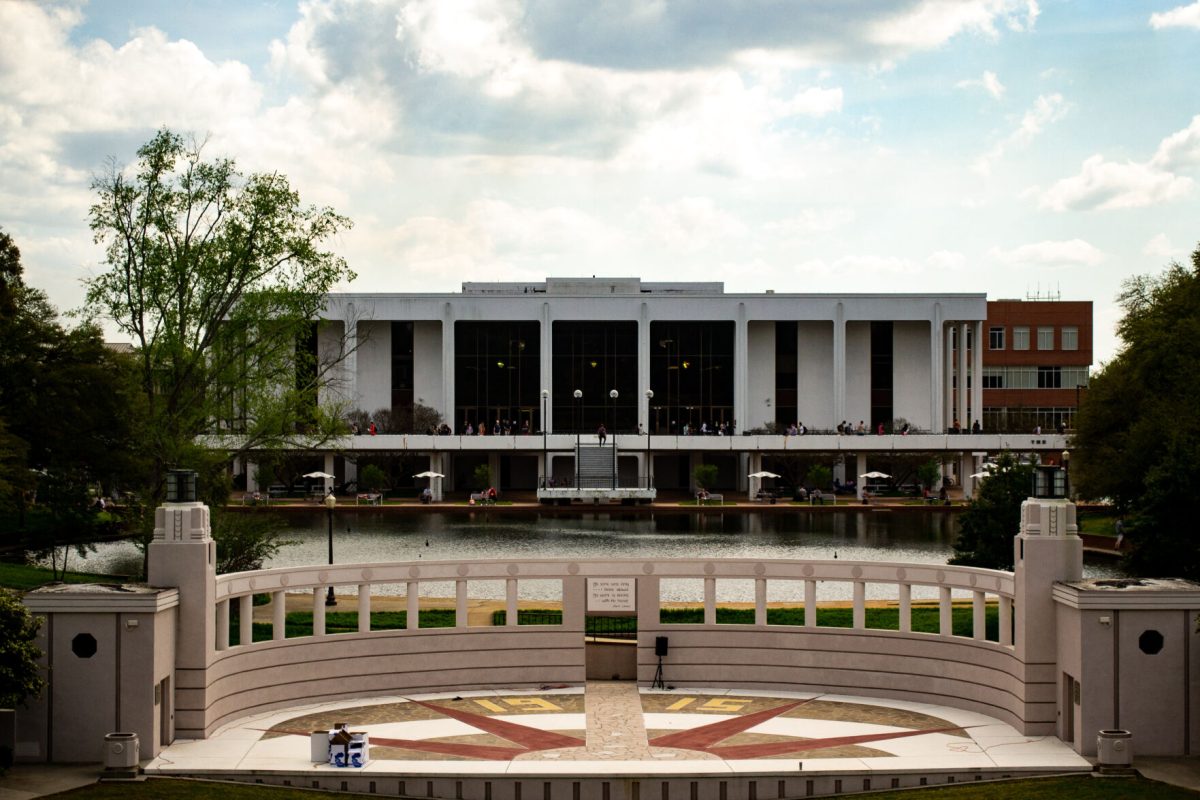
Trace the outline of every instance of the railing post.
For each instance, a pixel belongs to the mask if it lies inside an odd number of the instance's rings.
[[[858,580],[853,582],[853,608],[852,617],[854,629],[865,629],[865,581]]]
[[[939,586],[939,633],[944,636],[950,636],[953,632],[952,603],[952,597],[951,588],[947,586]]]
[[[817,601],[816,580],[805,580],[805,603],[804,626],[812,628],[817,626]]]
[[[711,625],[716,623],[716,595],[715,578],[707,576],[704,580],[704,624]]]
[[[981,591],[974,591],[973,596],[973,638],[977,640],[986,640],[986,600],[985,593]]]
[[[468,627],[468,601],[467,580],[459,579],[455,581],[456,593],[456,603],[455,628],[463,628]]]
[[[912,628],[911,621],[911,592],[912,586],[908,583],[903,583],[899,585],[899,630],[902,632],[911,632]]]
[[[419,627],[419,608],[420,606],[419,581],[408,581],[406,584],[406,605],[407,609],[406,628],[409,630],[417,630]]]
[[[360,583],[357,588],[358,590],[358,631],[363,634],[371,631],[371,585],[368,583]]]
[[[755,626],[762,626],[766,625],[768,620],[767,611],[767,583],[765,578],[755,578]]]
[[[514,626],[518,625],[519,616],[518,597],[518,581],[514,578],[508,578],[506,581],[506,615],[505,622],[506,626]]]
[[[239,646],[245,646],[253,643],[253,593],[239,598]]]
[[[229,626],[230,622],[229,599],[218,601],[216,608],[216,650],[221,651],[228,649],[229,645]]]
[[[313,626],[312,635],[315,637],[324,636],[326,632],[326,624],[325,587],[318,586],[312,589],[313,601]]]
[[[1003,646],[1013,646],[1013,631],[1012,598],[1001,595],[999,601],[999,643]]]
[[[286,639],[286,594],[283,590],[272,592],[272,638],[276,641],[280,641]]]

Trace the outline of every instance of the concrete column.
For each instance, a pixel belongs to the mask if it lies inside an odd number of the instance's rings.
[[[856,580],[853,584],[853,605],[852,616],[853,628],[859,630],[865,628],[865,582]]]
[[[539,370],[540,376],[539,401],[541,388],[553,392],[552,357],[552,327],[553,323],[550,304],[544,301],[540,313],[539,354]],[[546,404],[546,411],[545,430],[552,432],[555,430],[553,415],[554,397],[552,393]]]
[[[420,601],[419,588],[419,582],[415,581],[408,581],[406,584],[406,629],[411,630],[415,630],[419,628],[419,605]]]
[[[317,586],[312,588],[311,592],[312,598],[312,611],[313,615],[312,632],[313,637],[320,637],[326,635],[325,619],[326,605],[325,607],[326,587]]]
[[[455,382],[455,321],[454,304],[447,301],[444,305],[442,324],[442,384],[443,392],[441,413],[454,432],[461,434],[460,427],[463,421],[457,418],[456,411]]]
[[[740,429],[750,425],[749,410],[747,406],[748,392],[748,326],[745,303],[739,302],[737,312],[737,319],[735,324],[734,367],[734,417]]]
[[[748,454],[747,476],[762,470],[762,456],[761,452],[753,452]],[[754,501],[758,490],[761,485],[761,478],[748,478],[748,497],[750,501]]]
[[[245,646],[253,643],[253,595],[244,595],[239,598],[239,646]]]
[[[1082,575],[1082,542],[1078,535],[1075,505],[1066,500],[1030,499],[1022,503],[1020,531],[1014,542],[1014,617],[1015,656],[1024,666],[1027,686],[1023,712],[1018,715],[1025,721],[1022,732],[1026,735],[1053,735],[1056,727],[1058,634],[1057,627],[1057,605],[1053,598],[1053,585],[1057,582],[1079,581]],[[1006,626],[1001,622],[1001,640],[1003,644]],[[1005,608],[1002,602],[1001,613],[1003,620]]]
[[[971,404],[972,423],[977,419],[983,425],[983,386],[982,373],[983,335],[983,321],[975,321],[974,344],[971,371],[972,375]]]
[[[981,591],[974,591],[972,603],[973,613],[973,638],[977,640],[982,640],[986,639],[986,600],[985,593]]]
[[[899,630],[902,632],[911,632],[911,584],[905,583],[899,584]]]
[[[276,641],[283,641],[286,637],[286,593],[283,591],[272,592],[272,639]]]
[[[217,619],[215,580],[216,547],[211,537],[209,510],[203,503],[168,503],[156,509],[153,539],[149,546],[147,584],[160,588],[176,587],[180,590],[175,661],[176,674],[204,674],[215,656]],[[203,738],[207,735],[209,698],[207,684],[202,684],[180,691],[175,686],[176,735],[180,738]],[[228,619],[226,606],[223,630],[228,638]]]
[[[942,432],[946,431],[953,422],[954,410],[954,360],[953,337],[954,327],[953,323],[944,326],[942,331],[943,339],[943,366],[942,375],[943,403]]]
[[[358,408],[361,404],[358,393],[357,368],[358,328],[357,313],[353,303],[348,303],[346,313],[344,333],[345,337],[342,370],[346,401],[350,409]]]
[[[223,651],[229,648],[229,631],[230,619],[229,600],[224,600],[217,603],[216,608],[216,634],[215,649],[218,651]]]
[[[953,632],[952,607],[952,592],[950,587],[946,586],[939,586],[939,633],[944,636],[950,636]]]
[[[257,463],[248,460],[245,462],[246,476],[246,493],[252,493],[259,490],[257,478],[258,467]]]
[[[466,580],[455,580],[456,594],[456,628],[464,628],[468,627],[468,584]]]
[[[846,328],[843,303],[838,302],[836,308],[833,323],[833,391],[835,425],[846,418]]]
[[[765,578],[755,578],[755,625],[759,626],[763,626],[767,624],[767,583]]]
[[[942,319],[943,311],[940,303],[935,303],[933,314],[930,324],[930,428],[933,432],[945,427],[941,424],[944,412],[942,406],[943,393],[942,388]]]
[[[856,487],[856,497],[861,502],[863,495],[865,480],[861,477],[867,470],[867,454],[863,452],[856,453],[856,469],[854,474]]]
[[[348,456],[344,459],[345,481],[349,482],[357,480],[357,463]]]
[[[370,632],[371,628],[371,585],[368,583],[361,583],[357,585],[358,598],[357,607],[358,615],[358,631],[362,633]]]
[[[957,355],[957,409],[956,416],[964,430],[969,430],[969,425],[967,418],[967,377],[968,373],[967,342],[969,324],[964,322],[959,324]]]
[[[1004,646],[1011,646],[1013,642],[1012,607],[1012,599],[1002,595],[999,599],[999,643]]]
[[[516,578],[507,578],[506,583],[506,627],[517,626],[518,624],[519,605],[518,582]]]
[[[973,495],[974,484],[975,480],[970,476],[974,473],[973,466],[973,458],[968,452],[961,452],[959,455],[959,478],[963,493],[964,500],[970,499]]]
[[[716,624],[716,595],[715,578],[707,577],[704,580],[704,624],[711,625]]]
[[[329,475],[335,475],[335,454],[331,453],[324,454],[324,472]],[[335,477],[324,478],[324,489],[326,493],[331,492],[334,488]]]
[[[812,628],[817,626],[817,601],[816,580],[804,580],[805,585],[804,589],[805,593],[804,606],[805,610],[804,619],[804,627]]]
[[[505,488],[500,486],[501,480],[501,474],[500,453],[491,451],[488,455],[488,464],[491,474],[493,483],[498,489]]]
[[[644,431],[649,431],[651,422],[650,401],[645,394],[650,387],[650,357],[651,351],[650,328],[651,322],[649,314],[648,303],[642,302],[640,306],[638,329],[638,420]]]

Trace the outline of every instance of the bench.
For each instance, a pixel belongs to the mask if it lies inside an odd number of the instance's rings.
[[[490,498],[487,493],[481,492],[477,492],[470,495],[470,504],[485,505],[493,504],[496,502],[495,498]]]
[[[279,484],[269,485],[267,492],[268,499],[282,499],[287,497],[288,489],[286,486]]]
[[[706,499],[698,499],[697,501],[699,505],[708,505],[712,504],[723,505],[724,499],[722,494],[710,493]]]
[[[382,505],[382,493],[360,493],[356,495],[356,505],[363,503],[370,505]]]

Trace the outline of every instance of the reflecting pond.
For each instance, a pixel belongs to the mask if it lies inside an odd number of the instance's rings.
[[[899,512],[880,510],[853,512],[744,512],[721,514],[638,514],[606,512],[571,515],[500,512],[462,512],[394,513],[361,511],[334,513],[334,556],[337,563],[425,560],[555,558],[658,558],[690,557],[776,559],[834,559],[920,563],[946,563],[957,532],[957,515],[923,509]],[[324,563],[327,558],[327,515],[315,509],[288,511],[286,538],[294,541],[265,566],[280,567]],[[102,571],[135,553],[132,543],[104,545],[89,557],[89,567]],[[753,600],[753,586],[719,587],[722,600]],[[821,599],[847,599],[852,595],[849,584],[822,585]],[[422,584],[424,596],[452,596],[452,585]],[[1089,577],[1116,574],[1115,567],[1100,563],[1084,568]],[[503,596],[503,586],[497,582],[477,596]],[[522,581],[522,596],[536,598],[542,593]],[[876,598],[886,587],[872,587]]]

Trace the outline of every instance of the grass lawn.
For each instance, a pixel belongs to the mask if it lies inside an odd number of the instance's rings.
[[[1114,512],[1088,510],[1078,513],[1077,522],[1081,533],[1112,537],[1116,536],[1115,526],[1119,516]]]
[[[940,610],[937,606],[913,605],[911,617],[911,627],[914,632],[937,633],[940,629]],[[888,630],[899,630],[899,609],[895,607],[867,607],[865,611],[866,628]],[[817,627],[831,627],[850,628],[853,624],[853,608],[819,608],[817,612]],[[663,608],[660,613],[660,622],[670,624],[703,624],[703,608]],[[767,624],[772,625],[802,626],[804,622],[804,609],[800,607],[767,608]],[[518,612],[518,625],[561,624],[561,611],[553,609],[523,609]],[[952,607],[953,635],[973,636],[973,610],[971,606],[959,604]],[[716,612],[716,624],[754,624],[754,609],[717,607]],[[986,606],[986,639],[999,642],[999,610],[996,604]],[[607,619],[610,632],[636,631],[636,617]],[[498,610],[493,612],[492,625],[504,626],[507,612]]]
[[[55,580],[52,570],[43,567],[0,562],[0,587],[22,591],[27,591],[50,583]],[[123,582],[129,578],[125,576],[116,576],[69,572],[65,576],[65,583]]]
[[[851,795],[856,798],[893,798],[906,793],[916,800],[1006,800],[1020,798],[1026,800],[1196,800],[1200,793],[1141,778],[1100,778],[1088,776],[968,784],[912,790]],[[154,778],[140,783],[98,784],[50,796],[69,800],[311,800],[322,797],[368,796],[252,785]]]
[[[358,611],[326,611],[325,630],[327,635],[358,633]],[[313,615],[311,611],[297,611],[288,613],[285,618],[285,639],[312,636]],[[407,611],[380,611],[371,613],[371,627],[373,631],[403,629],[407,628]],[[424,609],[420,611],[419,628],[433,628],[454,627],[456,620],[455,609]],[[253,642],[270,641],[273,637],[273,625],[267,622],[253,622]],[[230,632],[230,645],[240,644],[240,628],[236,610],[231,607]]]

